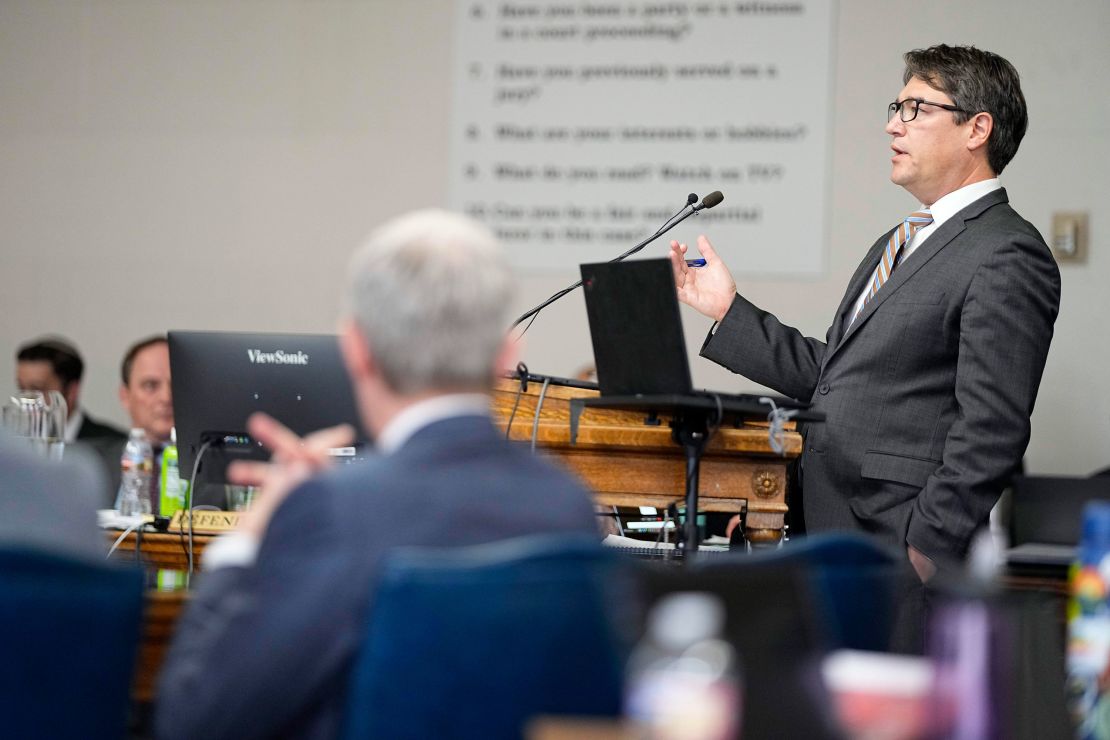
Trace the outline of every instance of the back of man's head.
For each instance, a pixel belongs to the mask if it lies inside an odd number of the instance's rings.
[[[345,308],[366,339],[383,378],[392,391],[402,395],[441,391],[463,391],[489,388],[495,371],[494,365],[504,341],[512,295],[512,277],[497,239],[485,228],[467,217],[439,210],[421,210],[397,218],[376,229],[350,262]]]
[[[994,124],[987,148],[989,165],[995,174],[1000,174],[1016,153],[1027,128],[1028,116],[1025,99],[1021,89],[1019,75],[1011,63],[999,55],[970,46],[952,46],[941,44],[925,49],[917,49],[904,54],[906,66],[903,77],[904,84],[914,77],[922,80],[932,87],[949,95],[954,105],[964,111],[953,114],[957,123],[963,123],[977,112],[990,113]]]

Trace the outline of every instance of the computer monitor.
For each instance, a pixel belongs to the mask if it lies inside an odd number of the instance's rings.
[[[225,482],[227,463],[237,459],[268,460],[269,452],[247,434],[246,421],[256,411],[265,412],[301,436],[339,423],[350,423],[357,431],[356,449],[366,443],[349,380],[340,355],[337,336],[328,335],[225,332],[172,331],[168,333],[174,411],[181,476],[191,476],[197,455],[204,443],[211,443],[203,455],[197,481]]]
[[[1013,481],[1010,508],[1010,535],[1011,555],[1016,549],[1019,559],[1032,552],[1048,556],[1055,555],[1058,565],[1066,565],[1075,559],[1075,548],[1081,540],[1084,509],[1091,500],[1110,500],[1110,479],[1102,477],[1044,476],[1016,476]]]

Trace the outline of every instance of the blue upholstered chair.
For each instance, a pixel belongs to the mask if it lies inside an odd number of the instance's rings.
[[[868,650],[887,650],[895,607],[894,600],[896,580],[900,565],[899,557],[871,538],[855,533],[822,533],[790,540],[777,550],[756,553],[752,557],[754,562],[795,563],[802,567],[821,613],[824,636],[830,649],[845,648]]]
[[[440,549],[399,549],[388,559],[371,603],[365,642],[352,673],[344,738],[520,738],[529,719],[538,715],[615,716],[620,712],[621,684],[626,653],[613,628],[605,592],[612,588],[621,564],[589,537],[537,536],[464,548]]]
[[[5,738],[47,738],[118,739],[126,736],[130,689],[140,635],[144,580],[141,571],[100,562],[80,561],[30,550],[0,549],[0,706],[0,720]]]

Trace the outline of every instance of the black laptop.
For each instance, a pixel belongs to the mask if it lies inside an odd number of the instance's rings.
[[[1013,482],[1010,509],[1010,549],[1007,553],[1007,562],[1013,565],[1066,565],[1075,559],[1077,546],[1081,536],[1084,506],[1091,500],[1110,499],[1110,477],[1024,476],[1017,476]]]
[[[662,401],[703,397],[708,404],[723,400],[733,406],[749,406],[751,411],[766,414],[772,406],[761,399],[769,398],[780,408],[804,410],[809,404],[782,396],[766,394],[732,394],[694,389],[671,265],[667,258],[634,261],[585,264],[580,266],[599,387],[602,397],[657,397]]]

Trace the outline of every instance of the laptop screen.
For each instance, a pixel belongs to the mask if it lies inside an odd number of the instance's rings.
[[[692,382],[670,260],[662,259],[584,264],[580,266],[600,392],[604,396],[687,394],[692,391]]]
[[[1097,499],[1110,499],[1110,478],[1102,477],[1085,478],[1060,476],[1019,476],[1014,479],[1011,508],[1011,545],[1016,546],[1031,543],[1066,545],[1074,546],[1080,541],[1084,507],[1089,501]]]

